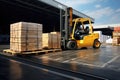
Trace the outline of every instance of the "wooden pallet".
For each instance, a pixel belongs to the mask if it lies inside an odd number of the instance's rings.
[[[25,55],[30,54],[34,54],[47,53],[54,52],[52,53],[62,51],[61,49],[56,49],[44,50],[32,51],[21,52],[13,51],[9,49],[6,49],[2,51],[5,53],[10,53],[12,55],[22,55],[27,54]]]

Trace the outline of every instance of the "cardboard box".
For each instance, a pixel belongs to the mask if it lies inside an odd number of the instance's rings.
[[[10,49],[14,51],[20,51],[18,52],[26,51],[41,50],[42,48],[42,24],[33,23],[23,22],[19,22],[17,23],[11,24],[10,27]]]
[[[61,37],[59,32],[52,32],[50,33],[51,35],[51,40],[52,38],[51,42],[52,41],[51,43],[52,45],[51,44],[52,48],[61,48],[61,43],[60,45],[61,41]]]
[[[51,46],[51,34],[49,33],[43,33],[42,36],[42,48],[46,48],[44,49],[48,48],[47,49],[53,48]]]
[[[60,37],[60,33],[56,32],[52,32],[50,33],[43,33],[42,42],[42,46],[43,48],[52,49],[56,49],[61,48],[60,42],[61,38]]]

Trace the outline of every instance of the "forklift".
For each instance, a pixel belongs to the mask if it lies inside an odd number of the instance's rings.
[[[92,47],[95,49],[98,49],[101,45],[100,41],[99,40],[99,34],[97,33],[93,33],[93,29],[92,22],[90,18],[74,18],[73,20],[73,9],[70,7],[68,8],[64,11],[61,10],[60,13],[60,24],[61,40],[61,48],[64,50],[73,50],[81,48]]]

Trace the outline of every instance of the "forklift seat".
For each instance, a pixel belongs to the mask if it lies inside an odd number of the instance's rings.
[[[85,30],[85,34],[89,34],[89,26],[86,26]]]

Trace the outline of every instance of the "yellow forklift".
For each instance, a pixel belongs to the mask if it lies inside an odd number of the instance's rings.
[[[67,8],[67,11],[66,9],[64,16],[64,20],[62,15],[60,21],[61,19],[60,23],[61,21],[61,24],[62,24],[63,21],[64,23],[64,25],[63,25],[60,25],[61,37],[61,48],[64,50],[70,49],[70,50],[86,47],[92,47],[96,49],[100,47],[101,44],[99,40],[98,41],[99,37],[99,34],[97,33],[93,33],[93,28],[91,20],[88,18],[77,18],[73,19],[73,15],[72,12],[73,14],[72,8]],[[61,13],[62,14],[62,10]]]

